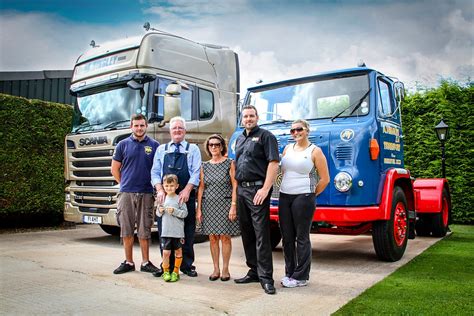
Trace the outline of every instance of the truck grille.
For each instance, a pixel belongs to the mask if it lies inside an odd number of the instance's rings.
[[[336,154],[336,158],[339,160],[352,160],[353,158],[353,149],[351,145],[338,145],[335,152]]]
[[[103,208],[84,207],[83,207],[79,207],[80,212],[91,213],[103,214],[107,214],[109,211],[109,209]]]
[[[273,184],[273,189],[271,197],[272,200],[277,200],[279,199],[280,191],[280,187],[282,179],[281,168],[280,166],[278,170],[277,176]]]
[[[74,192],[74,200],[79,204],[84,204],[105,205],[110,206],[114,204],[115,202],[115,194],[106,192],[105,193],[99,192]]]
[[[75,180],[97,180],[102,181],[107,180],[114,181],[110,170],[114,149],[100,149],[102,150],[76,151],[71,153],[71,160],[70,164],[72,173],[77,179]]]
[[[72,166],[81,168],[82,167],[86,168],[95,167],[110,167],[111,165],[111,159],[107,160],[91,161],[76,161],[71,164],[74,165]]]
[[[73,157],[78,158],[86,158],[105,157],[112,157],[113,155],[113,149],[108,149],[110,150],[103,150],[87,151],[83,151],[73,152],[72,155]]]
[[[89,170],[85,171],[74,171],[73,174],[78,177],[111,177],[112,175],[110,171],[111,170]]]
[[[103,214],[108,213],[111,208],[116,208],[117,184],[111,173],[111,165],[114,148],[105,149],[81,151],[75,151],[70,153],[70,163],[69,167],[73,177],[70,189],[72,203],[82,212]]]

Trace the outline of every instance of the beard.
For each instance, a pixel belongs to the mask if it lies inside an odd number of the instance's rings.
[[[146,132],[146,131],[139,132],[141,131],[139,131],[137,132],[134,131],[132,132],[134,137],[136,138],[140,138],[145,136]]]

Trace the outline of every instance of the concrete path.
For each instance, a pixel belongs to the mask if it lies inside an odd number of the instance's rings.
[[[283,254],[280,245],[273,254],[274,262],[274,274],[277,295],[266,295],[257,283],[238,285],[233,282],[209,281],[208,276],[213,271],[208,242],[195,245],[197,270],[200,275],[195,279],[183,275],[178,283],[167,283],[147,273],[133,272],[117,276],[111,273],[123,259],[123,251],[118,238],[107,235],[97,226],[82,225],[70,230],[46,231],[0,235],[0,315],[31,314],[38,315],[51,314],[118,315],[171,314],[190,315],[251,315],[286,314],[329,315],[368,288],[422,252],[440,239],[418,237],[414,240],[409,240],[408,248],[402,260],[394,263],[381,262],[376,258],[370,236],[344,236],[312,235],[313,259],[310,286],[293,289],[282,288],[279,282],[284,270]],[[247,271],[240,238],[234,238],[231,265],[231,277],[242,277]],[[160,263],[157,240],[154,240],[151,252],[152,261],[156,264]],[[135,261],[138,267],[141,258],[138,243],[134,248]]]

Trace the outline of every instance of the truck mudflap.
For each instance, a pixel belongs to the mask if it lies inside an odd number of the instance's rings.
[[[444,179],[439,178],[437,179],[421,179],[414,182],[415,199],[417,215],[416,230],[417,235],[422,236],[444,237],[449,230],[449,225],[451,222],[451,200],[448,182]]]
[[[443,209],[443,189],[448,188],[448,184],[446,179],[436,178],[431,179],[419,179],[415,180],[413,185],[415,192],[415,199],[416,209],[418,213],[440,213]],[[447,193],[450,191],[446,189]]]

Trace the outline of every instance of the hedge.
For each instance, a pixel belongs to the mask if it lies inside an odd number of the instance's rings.
[[[72,119],[72,108],[66,105],[16,97],[0,94],[0,119],[2,123],[0,133],[3,143],[0,149],[0,226],[16,226],[52,224],[62,221],[64,194],[63,178],[64,150],[64,137],[69,132]],[[458,223],[474,224],[474,196],[471,192],[474,175],[473,169],[474,161],[474,85],[463,86],[455,82],[444,81],[438,88],[409,95],[402,104],[402,116],[404,135],[405,165],[414,177],[425,178],[441,177],[441,155],[440,144],[434,131],[434,126],[443,118],[450,128],[450,134],[446,144],[446,171],[451,191],[453,210],[453,220]]]
[[[63,173],[64,157],[64,139],[71,127],[72,115],[72,107],[66,105],[0,94],[0,119],[1,123],[0,134],[1,141],[0,154],[0,226],[7,227],[55,224],[62,221],[62,216],[64,197],[64,177]]]
[[[459,223],[474,224],[474,195],[471,191],[474,177],[473,167],[474,163],[474,85],[464,86],[456,82],[448,81],[442,81],[438,88],[416,93],[407,97],[402,105],[402,120],[404,136],[405,165],[414,177],[425,178],[441,177],[441,148],[434,129],[442,118],[449,127],[449,136],[445,145],[446,157],[446,176],[449,182],[452,200],[453,221]]]

